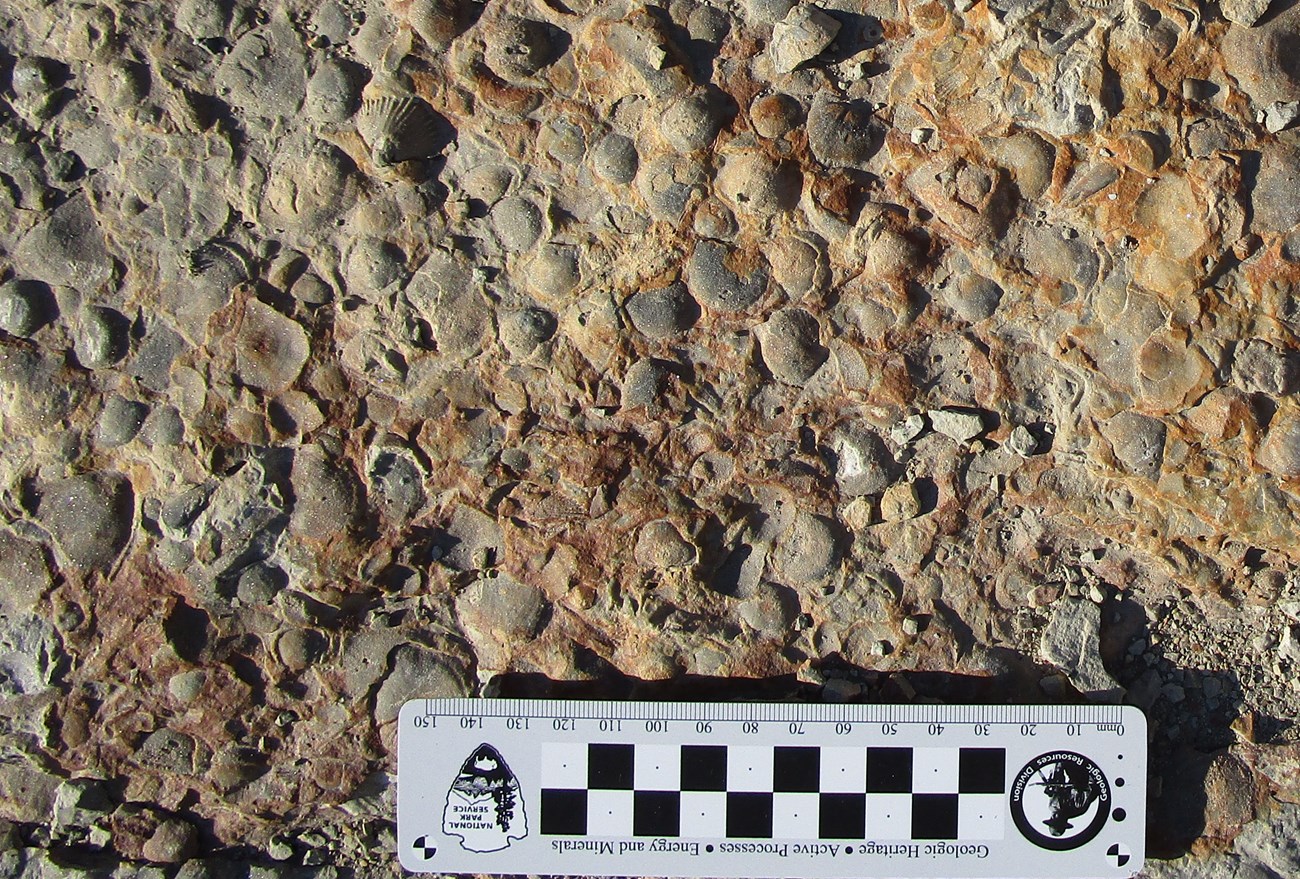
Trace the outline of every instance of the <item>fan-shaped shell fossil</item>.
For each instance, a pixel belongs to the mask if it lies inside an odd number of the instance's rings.
[[[390,0],[389,6],[421,37],[432,50],[445,50],[461,31],[466,22],[465,5],[461,0]]]
[[[370,149],[374,163],[379,166],[388,166],[411,160],[430,158],[439,154],[447,142],[445,122],[424,100],[412,95],[404,96],[385,95],[364,100],[358,117],[358,131]]]

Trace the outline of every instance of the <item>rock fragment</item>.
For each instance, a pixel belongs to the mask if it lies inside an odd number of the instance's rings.
[[[389,670],[375,697],[375,718],[380,723],[388,723],[396,720],[402,704],[411,698],[451,698],[469,695],[469,688],[462,671],[445,653],[417,644],[402,644],[393,651]]]
[[[661,519],[646,524],[640,529],[634,551],[636,560],[644,566],[663,570],[669,570],[687,567],[695,562],[697,555],[695,547],[685,539],[673,523],[665,519]]]
[[[880,437],[872,431],[864,428],[850,428],[837,434],[832,442],[835,461],[835,479],[845,497],[856,497],[881,492],[891,484],[894,461]]]
[[[32,612],[41,596],[51,585],[50,572],[39,545],[5,531],[0,531],[0,616],[17,616]]]
[[[1300,101],[1289,101],[1287,102],[1275,102],[1267,106],[1261,112],[1259,121],[1261,121],[1268,132],[1275,134],[1291,127],[1300,119]]]
[[[315,540],[328,540],[345,533],[353,524],[357,515],[359,490],[355,476],[348,468],[339,465],[323,446],[312,444],[300,448],[294,455],[291,476],[294,498],[290,527],[295,534]]]
[[[235,351],[237,376],[246,384],[265,391],[276,392],[284,390],[297,379],[310,353],[310,345],[305,331],[299,324],[258,300],[249,300],[244,306],[242,323],[238,326]]]
[[[774,26],[770,50],[777,73],[789,73],[802,64],[813,59],[831,44],[840,31],[841,25],[839,21],[819,8],[808,3],[801,3],[791,9],[784,19]]]
[[[1290,479],[1300,477],[1300,417],[1293,411],[1288,409],[1277,413],[1274,417],[1263,440],[1256,451],[1256,463],[1280,477]]]
[[[1247,27],[1255,25],[1268,9],[1272,0],[1220,0],[1219,5],[1224,17],[1235,24]]]
[[[1293,352],[1282,350],[1262,340],[1252,339],[1239,343],[1233,358],[1231,372],[1233,382],[1247,392],[1279,397],[1294,393],[1300,386],[1300,362]]]
[[[145,842],[141,851],[145,859],[154,863],[172,864],[187,861],[197,854],[199,846],[198,831],[194,826],[183,820],[172,818],[161,821],[153,833]]]
[[[890,429],[890,438],[896,445],[905,446],[922,435],[926,429],[927,423],[924,415],[918,414],[912,414],[896,422]]]
[[[1296,55],[1300,44],[1300,32],[1296,26],[1300,13],[1295,7],[1290,7],[1258,27],[1230,26],[1219,47],[1224,67],[1259,107],[1274,103],[1300,100],[1300,58]],[[1230,0],[1228,7],[1247,19],[1263,0]]]
[[[1019,456],[1028,457],[1036,453],[1039,444],[1038,440],[1030,430],[1025,425],[1017,425],[1012,431],[1008,439],[1008,447]]]
[[[63,556],[72,565],[83,570],[106,570],[113,564],[130,539],[134,525],[134,495],[130,482],[123,474],[112,471],[97,471],[55,481],[45,486],[40,493],[37,511],[38,520],[50,533]]]
[[[1128,471],[1152,480],[1158,479],[1163,460],[1166,437],[1166,425],[1159,420],[1136,412],[1127,411],[1119,413],[1100,425],[1103,434],[1110,443],[1116,457]]]
[[[1039,649],[1041,659],[1062,669],[1081,692],[1095,699],[1110,701],[1118,697],[1121,690],[1104,666],[1099,650],[1101,607],[1085,599],[1067,598],[1057,603],[1041,639]]]
[[[503,639],[504,643],[533,637],[542,623],[547,607],[545,597],[538,589],[521,583],[506,574],[495,572],[493,576],[481,577],[456,596],[456,612],[474,641]]]
[[[968,442],[984,433],[986,429],[983,416],[979,412],[954,409],[940,409],[928,411],[927,416],[932,427],[936,431],[958,442]]]
[[[830,574],[839,563],[841,556],[837,529],[831,520],[800,510],[783,534],[778,539],[772,552],[772,561],[776,570],[788,585],[798,586],[817,581]]]

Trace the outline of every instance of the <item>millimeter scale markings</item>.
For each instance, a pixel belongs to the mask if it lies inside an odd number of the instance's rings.
[[[401,708],[398,731],[397,842],[401,865],[413,872],[691,877],[1051,877],[1129,877],[1142,870],[1145,850],[1147,726],[1141,711],[1131,706],[980,706],[763,703],[580,702],[532,699],[411,700]]]

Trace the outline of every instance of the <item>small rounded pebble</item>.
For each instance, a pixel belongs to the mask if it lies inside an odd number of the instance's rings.
[[[631,296],[625,306],[631,323],[639,332],[653,339],[671,338],[693,326],[700,316],[700,309],[683,283],[677,282],[667,287],[642,291]]]
[[[740,212],[763,216],[791,210],[797,206],[802,189],[802,176],[797,166],[790,162],[776,161],[762,154],[748,153],[728,158],[717,178],[718,191]]]
[[[140,431],[149,410],[146,404],[114,395],[108,399],[100,415],[95,436],[96,443],[103,448],[114,448],[125,444],[135,437]]]
[[[721,129],[722,119],[706,94],[692,94],[676,101],[665,110],[659,121],[659,132],[668,144],[681,153],[689,153],[704,149],[710,145]]]
[[[776,312],[767,322],[758,328],[757,333],[764,364],[777,380],[792,385],[801,385],[807,382],[827,360],[830,351],[820,344],[820,329],[817,319],[803,309],[791,308]]]
[[[735,215],[719,198],[708,198],[696,208],[694,222],[694,232],[701,238],[728,240],[734,238],[739,228]]]
[[[504,314],[500,319],[500,336],[503,344],[514,357],[526,357],[554,335],[557,324],[554,315],[543,309],[532,307],[524,307]]]
[[[796,98],[786,94],[779,93],[760,96],[754,100],[750,107],[750,118],[756,132],[763,137],[773,139],[781,137],[794,129],[804,121],[804,109]]]
[[[304,109],[308,115],[321,122],[338,124],[344,122],[353,116],[360,107],[364,72],[351,62],[335,58],[326,58],[307,82]]]
[[[841,554],[836,531],[831,520],[800,510],[787,530],[778,540],[773,552],[773,562],[788,584],[795,586],[816,581],[830,574],[840,561]]]
[[[57,316],[57,306],[47,286],[41,282],[12,279],[0,285],[0,330],[19,337],[30,337]]]
[[[665,222],[678,223],[690,207],[703,198],[708,180],[708,167],[697,158],[665,154],[656,156],[643,166],[637,178],[637,188],[645,201],[653,218]]]
[[[545,299],[549,301],[560,299],[573,290],[582,279],[577,250],[571,246],[548,244],[540,248],[528,267],[527,278],[531,288]]]
[[[240,574],[237,583],[236,593],[241,601],[253,605],[269,603],[288,585],[288,578],[284,571],[279,568],[264,562],[259,562],[245,568]]]
[[[368,472],[371,501],[387,519],[399,522],[407,520],[418,511],[425,498],[423,487],[425,473],[410,454],[394,449],[377,454]]]
[[[366,299],[373,299],[383,290],[403,278],[406,270],[406,257],[399,247],[392,242],[373,237],[365,237],[356,243],[348,257],[347,268],[347,286],[348,292]]]
[[[916,271],[920,263],[923,251],[920,245],[910,237],[900,232],[887,228],[880,233],[867,249],[866,268],[875,278],[886,279],[903,278]]]
[[[518,252],[529,250],[538,240],[542,233],[542,213],[533,202],[521,197],[510,197],[502,200],[491,210],[491,221],[492,227],[502,245],[509,251]]]
[[[626,136],[615,133],[610,133],[600,140],[591,152],[592,167],[601,178],[611,183],[622,184],[630,183],[635,177],[639,166],[639,156],[634,142]]]
[[[138,106],[148,93],[149,89],[148,73],[136,64],[118,59],[105,64],[92,65],[88,73],[86,83],[87,90],[98,101],[100,106],[121,110],[125,110]]]
[[[670,521],[662,519],[645,524],[639,532],[634,552],[636,560],[644,566],[665,570],[669,570],[687,567],[695,562],[697,554],[695,547],[686,540],[676,526]]]
[[[859,167],[865,164],[879,149],[883,142],[883,131],[868,108],[863,104],[835,99],[824,98],[819,94],[810,107],[806,124],[809,148],[815,158],[826,166]]]
[[[647,359],[635,362],[628,369],[624,376],[622,384],[622,405],[624,409],[654,404],[664,387],[667,373],[663,366],[654,360]]]
[[[75,353],[80,364],[91,369],[105,368],[119,362],[126,356],[129,346],[129,322],[126,317],[114,309],[103,306],[92,306],[83,313],[79,322],[79,331],[76,336]]]
[[[910,482],[899,482],[886,489],[881,498],[880,509],[882,519],[887,522],[899,522],[915,518],[920,515],[921,508],[915,485]]]
[[[290,294],[299,301],[311,306],[318,306],[331,302],[334,297],[334,290],[318,276],[310,271],[302,275],[295,281],[290,289]]]
[[[236,342],[236,374],[246,385],[273,392],[285,389],[298,377],[310,353],[310,346],[306,332],[301,325],[258,300],[250,300],[244,305],[243,319]]]
[[[327,646],[324,636],[312,629],[289,629],[277,640],[277,652],[281,660],[291,671],[298,672],[305,670],[318,660],[325,650]]]
[[[945,285],[942,291],[943,301],[959,315],[966,320],[974,322],[989,318],[995,313],[1002,299],[1003,291],[997,283],[985,277],[972,273],[966,273]]]
[[[823,251],[807,241],[796,238],[781,238],[766,250],[773,278],[787,294],[793,297],[801,297],[812,292],[825,274],[826,257]]]
[[[724,312],[741,312],[755,304],[766,291],[769,278],[766,262],[761,255],[743,255],[735,249],[715,241],[703,240],[697,244],[688,264],[686,280],[690,291],[697,300],[710,308]]]
[[[196,669],[174,674],[168,681],[168,690],[174,698],[183,703],[190,703],[200,695],[207,679],[207,672],[201,669]]]
[[[518,82],[529,80],[555,59],[556,53],[549,26],[542,22],[515,16],[502,16],[485,31],[487,43],[483,59],[492,70],[507,81]]]

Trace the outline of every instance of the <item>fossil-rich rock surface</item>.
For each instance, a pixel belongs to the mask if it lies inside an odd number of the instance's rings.
[[[356,873],[393,871],[394,715],[406,697],[545,691],[544,680],[583,682],[588,696],[644,691],[656,682],[798,677],[790,698],[1128,702],[1146,709],[1153,726],[1152,854],[1152,875],[1294,875],[1300,695],[1300,17],[1294,0],[1157,0],[488,0],[202,0],[63,3],[11,0],[0,11],[0,814],[0,873],[197,876]]]

